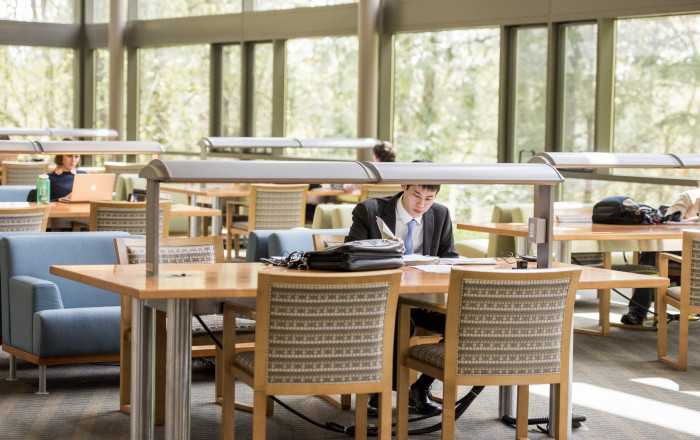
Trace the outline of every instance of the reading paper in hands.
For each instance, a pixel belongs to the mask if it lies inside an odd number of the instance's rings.
[[[379,216],[376,216],[376,219],[378,227],[382,235],[383,240],[384,239],[396,239],[395,235],[393,233],[383,221]]]

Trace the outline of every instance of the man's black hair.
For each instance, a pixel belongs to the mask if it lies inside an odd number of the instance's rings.
[[[415,186],[418,186],[428,191],[435,191],[436,194],[439,193],[441,186],[439,185],[425,185],[419,184]],[[412,163],[432,163],[432,161],[425,159],[417,159],[412,161]],[[406,184],[407,188],[406,189],[410,188],[411,184]]]

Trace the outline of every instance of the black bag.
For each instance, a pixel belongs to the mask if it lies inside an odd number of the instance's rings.
[[[615,196],[608,197],[595,204],[593,208],[592,219],[592,223],[628,225],[653,224],[664,223],[669,219],[665,218],[665,213],[668,208],[668,205],[661,205],[659,209],[655,209],[650,206],[636,203],[630,198],[626,196]]]
[[[404,266],[403,255],[403,243],[391,240],[377,239],[367,239],[348,242],[328,247],[318,251],[304,252],[299,269],[354,271],[389,269]]]

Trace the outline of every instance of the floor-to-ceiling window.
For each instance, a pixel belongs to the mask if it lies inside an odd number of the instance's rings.
[[[285,106],[286,128],[286,136],[297,138],[332,138],[355,137],[357,132],[358,48],[357,37],[329,37],[288,40],[286,49],[287,93]],[[341,149],[343,150],[316,151],[307,153],[319,157],[355,158],[355,150]]]
[[[221,116],[222,136],[241,136],[241,49],[240,45],[228,45],[223,47],[222,52],[222,79]]]
[[[700,139],[700,49],[700,15],[627,19],[616,22],[615,66],[613,151],[620,153],[696,153]],[[628,195],[638,202],[654,205],[672,203],[685,188],[677,186],[628,182],[590,181],[577,179],[566,181],[564,197],[583,201],[594,202],[611,195]],[[615,169],[612,174],[651,176],[664,176],[698,179],[696,170],[671,170],[651,169],[634,172],[623,169]]]
[[[273,47],[272,43],[256,43],[254,47],[253,102],[253,135],[260,137],[272,136],[273,89],[272,81],[273,63]]]
[[[209,65],[210,51],[207,45],[181,46],[139,49],[139,140],[157,140],[167,149],[198,152],[197,142],[209,133]]]
[[[547,55],[548,29],[544,27],[525,27],[515,30],[515,71],[514,91],[513,158],[513,162],[526,162],[535,154],[545,150],[545,134],[547,87]]]
[[[563,89],[561,139],[562,151],[577,152],[594,151],[595,129],[596,63],[597,29],[595,24],[577,24],[563,26],[564,55],[563,64]]]
[[[479,163],[493,163],[497,160],[499,51],[500,33],[498,28],[398,34],[395,39],[394,98],[394,132],[393,141],[398,152],[398,161],[426,159],[436,162]],[[498,187],[460,186],[457,191],[446,185],[440,192],[439,199],[450,206],[462,220],[468,218],[483,205],[475,200],[486,198],[493,200],[500,199]]]
[[[181,0],[138,0],[137,5],[137,14],[140,19],[154,19],[195,16],[216,15],[240,12],[242,7],[242,0],[209,0],[203,1]]]
[[[74,50],[69,49],[21,46],[0,46],[0,71],[3,77],[3,90],[0,94],[0,126],[19,127],[73,127],[74,104],[73,75]]]

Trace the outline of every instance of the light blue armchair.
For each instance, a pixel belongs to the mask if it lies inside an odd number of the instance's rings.
[[[81,232],[77,233],[55,233],[6,235],[0,242],[0,299],[2,318],[2,350],[12,355],[10,366],[10,379],[16,378],[16,357],[35,364],[39,366],[39,393],[46,393],[46,365],[119,360],[120,310],[120,298],[117,294],[51,275],[49,271],[52,265],[107,264],[117,264],[113,238],[129,236],[122,232]]]

